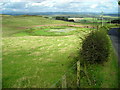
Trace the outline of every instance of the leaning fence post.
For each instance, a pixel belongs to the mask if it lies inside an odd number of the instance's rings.
[[[62,78],[62,88],[67,88],[66,81],[66,75],[63,75]]]
[[[80,61],[77,61],[77,87],[80,87]]]

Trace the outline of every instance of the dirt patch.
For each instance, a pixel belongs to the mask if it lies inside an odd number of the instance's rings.
[[[30,27],[17,27],[17,29],[28,29]]]
[[[31,27],[35,27],[46,26],[69,26],[76,27],[89,28],[95,28],[92,26],[87,26],[89,25],[86,26],[76,25],[64,24],[50,24],[46,25],[36,25]]]
[[[16,27],[19,29],[26,29],[36,27],[49,26],[68,26],[75,27],[88,28],[95,28],[95,27],[87,25],[87,26],[80,25],[76,25],[64,24],[49,24],[45,25],[34,25],[30,27]]]

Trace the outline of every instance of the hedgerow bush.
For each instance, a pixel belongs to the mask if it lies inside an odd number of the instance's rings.
[[[109,46],[109,41],[106,31],[102,30],[96,30],[92,32],[83,40],[82,49],[81,53],[80,51],[82,57],[84,61],[86,61],[91,64],[94,63],[102,63],[106,61],[107,61],[110,51],[110,46],[109,48],[110,44]]]
[[[107,33],[108,33],[110,28],[108,27],[110,26],[103,26],[98,29],[102,31],[103,30]]]

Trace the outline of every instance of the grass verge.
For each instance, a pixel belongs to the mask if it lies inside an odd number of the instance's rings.
[[[103,63],[105,64],[100,65],[96,64],[97,65],[92,65],[88,68],[87,69],[88,75],[91,81],[91,85],[89,85],[89,84],[86,77],[82,71],[81,74],[81,88],[118,88],[118,59],[115,53],[115,51],[113,47],[111,46],[113,45],[110,45],[111,51],[108,62]]]

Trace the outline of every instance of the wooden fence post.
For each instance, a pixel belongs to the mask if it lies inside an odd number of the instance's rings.
[[[97,31],[99,28],[99,26],[97,26]]]
[[[77,61],[77,87],[80,87],[80,61]]]
[[[67,88],[66,79],[66,75],[63,75],[62,80],[62,88]]]

